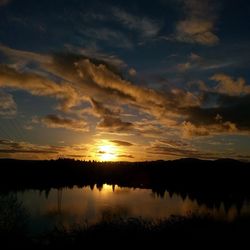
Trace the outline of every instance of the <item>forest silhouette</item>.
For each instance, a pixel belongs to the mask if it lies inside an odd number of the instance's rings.
[[[35,190],[45,191],[48,197],[51,188],[61,190],[66,187],[71,189],[75,186],[82,188],[88,186],[93,190],[96,186],[100,191],[104,184],[123,187],[150,189],[155,194],[163,198],[166,191],[169,193],[170,197],[174,194],[181,196],[183,200],[187,198],[197,201],[199,205],[203,204],[211,208],[218,208],[223,204],[226,212],[230,207],[235,206],[239,214],[244,203],[250,201],[250,190],[249,186],[250,162],[242,162],[230,159],[222,159],[213,161],[192,159],[183,159],[171,161],[131,162],[109,162],[79,161],[67,159],[36,161],[5,159],[0,159],[0,237],[4,246],[17,248],[22,247],[27,248],[48,247],[69,247],[82,246],[88,242],[117,241],[124,243],[140,241],[145,243],[149,240],[159,243],[167,240],[177,240],[181,239],[192,240],[244,240],[249,239],[250,219],[247,215],[238,217],[230,222],[217,219],[210,215],[190,214],[186,216],[175,216],[157,221],[134,217],[124,218],[107,210],[109,216],[104,216],[99,222],[93,225],[83,224],[69,228],[58,228],[40,235],[31,236],[27,233],[29,214],[15,195],[18,191]]]
[[[52,188],[59,188],[76,186],[81,187],[90,186],[91,190],[96,185],[100,190],[104,184],[115,185],[123,187],[151,189],[157,195],[163,197],[165,192],[168,191],[170,195],[177,194],[184,199],[188,196],[191,200],[195,200],[200,204],[204,204],[210,207],[218,207],[223,203],[226,209],[235,204],[239,211],[246,200],[250,200],[250,187],[249,189],[250,166],[250,162],[242,162],[230,159],[222,159],[213,161],[193,159],[183,159],[171,161],[131,162],[110,162],[78,161],[69,159],[65,159],[38,161],[14,160],[10,159],[1,159],[0,178],[0,191],[3,193],[31,189],[45,190],[47,193]]]

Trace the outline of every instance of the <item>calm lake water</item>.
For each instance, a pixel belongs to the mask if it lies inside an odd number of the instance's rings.
[[[184,199],[177,195],[170,196],[168,192],[165,192],[164,197],[159,197],[148,189],[139,189],[123,188],[105,184],[101,189],[94,186],[94,188],[87,187],[81,188],[75,187],[71,189],[67,188],[58,190],[53,188],[48,193],[31,190],[17,193],[18,200],[22,202],[23,206],[29,213],[29,223],[30,231],[34,233],[39,233],[48,231],[53,229],[57,226],[69,227],[77,224],[81,224],[87,221],[89,224],[96,223],[103,218],[110,216],[133,217],[139,217],[145,219],[151,219],[155,220],[168,218],[172,215],[187,215],[191,213],[203,214],[210,213],[219,219],[228,220],[232,220],[238,216],[250,214],[250,204],[246,202],[239,212],[234,205],[226,212],[223,204],[218,208],[209,208],[204,205],[198,205],[197,201],[192,201],[187,197]]]

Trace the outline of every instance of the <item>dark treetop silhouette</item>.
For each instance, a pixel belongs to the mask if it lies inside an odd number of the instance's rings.
[[[50,188],[73,187],[74,185],[81,186],[89,186],[93,188],[95,184],[100,187],[106,183],[112,185],[116,184],[122,187],[147,188],[158,194],[159,196],[163,196],[166,190],[171,194],[175,193],[179,194],[184,198],[188,195],[190,199],[196,199],[199,204],[203,203],[210,207],[219,207],[222,201],[226,208],[233,204],[240,208],[245,200],[250,200],[250,190],[249,186],[250,168],[250,163],[228,159],[224,159],[213,161],[208,161],[193,159],[185,159],[170,161],[138,162],[131,163],[125,162],[96,162],[76,161],[68,159],[62,159],[46,161],[25,161],[5,159],[1,159],[0,178],[0,186],[1,192],[29,189],[49,190]]]

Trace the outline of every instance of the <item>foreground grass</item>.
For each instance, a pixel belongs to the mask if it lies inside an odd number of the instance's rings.
[[[209,216],[201,216],[191,215],[187,217],[172,217],[166,220],[157,221],[153,221],[136,218],[130,218],[126,219],[118,218],[107,220],[105,219],[94,225],[89,225],[85,223],[81,225],[76,225],[69,229],[61,228],[57,228],[51,232],[35,237],[29,237],[21,232],[13,234],[1,234],[1,240],[7,247],[16,248],[39,248],[44,247],[63,248],[67,248],[80,246],[84,246],[88,243],[95,244],[100,244],[100,242],[119,242],[119,244],[123,244],[132,243],[140,241],[142,242],[154,241],[155,243],[172,241],[193,240],[221,240],[225,241],[230,240],[250,240],[250,218],[240,218],[231,223],[223,221],[217,221]]]
[[[38,238],[32,240],[32,244],[42,246],[62,247],[83,246],[88,242],[94,242],[107,241],[111,242],[118,241],[121,243],[125,243],[139,241],[151,241],[160,242],[164,241],[197,240],[250,240],[250,218],[241,218],[232,222],[218,221],[209,216],[201,216],[191,215],[187,217],[173,216],[169,219],[158,221],[153,221],[136,218],[130,218],[124,219],[120,218],[110,219],[104,219],[100,222],[94,225],[89,225],[85,223],[81,225],[77,225],[67,230],[63,228],[58,228],[51,232]]]

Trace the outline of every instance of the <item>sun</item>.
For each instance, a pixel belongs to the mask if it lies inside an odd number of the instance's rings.
[[[117,155],[116,152],[117,154],[117,149],[114,145],[108,144],[104,144],[106,145],[100,145],[99,147],[98,156],[99,154],[99,159],[102,161],[114,161],[116,159]]]

